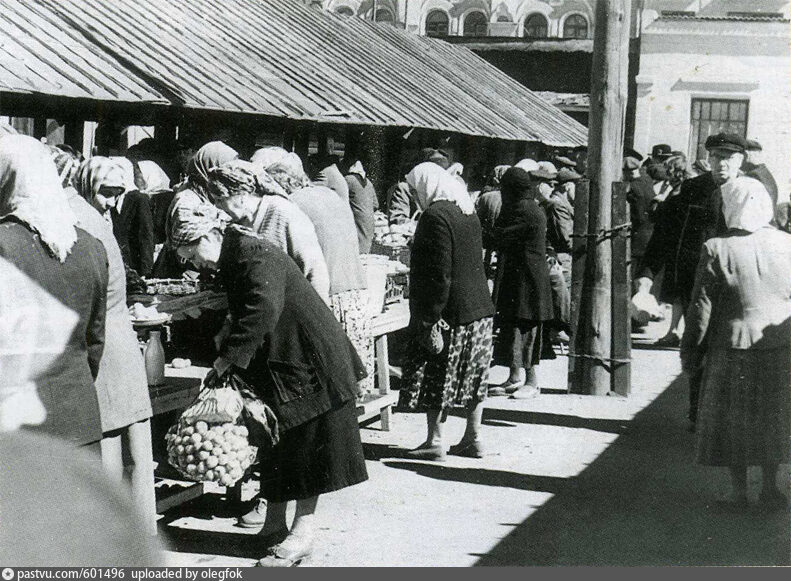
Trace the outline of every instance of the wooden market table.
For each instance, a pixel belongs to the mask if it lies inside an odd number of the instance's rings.
[[[398,401],[398,394],[390,391],[390,376],[394,371],[389,362],[388,349],[388,334],[406,327],[409,322],[409,304],[404,300],[387,306],[384,312],[372,321],[372,333],[374,337],[377,392],[363,399],[357,406],[358,420],[362,422],[379,417],[383,431],[390,429],[391,408]],[[154,416],[185,409],[198,395],[202,380],[209,371],[209,367],[193,366],[177,370],[168,364],[165,370],[165,383],[161,386],[153,386],[149,389]],[[210,290],[185,297],[168,297],[158,303],[158,311],[170,313],[174,317],[197,316],[201,310],[208,309],[220,310],[226,308],[225,296]],[[180,481],[159,478],[155,487],[172,489],[169,495],[160,495],[155,507],[143,507],[148,516],[162,513],[175,506],[201,496],[205,488],[203,483],[184,483]],[[240,496],[242,490],[240,486],[228,493],[234,496]]]

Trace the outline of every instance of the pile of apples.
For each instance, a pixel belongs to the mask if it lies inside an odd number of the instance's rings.
[[[211,424],[205,421],[182,417],[178,423],[171,427],[166,436],[169,463],[188,479],[200,482],[215,482],[226,487],[232,486],[239,481],[256,458],[257,447],[249,445],[247,428],[243,425],[233,423]]]

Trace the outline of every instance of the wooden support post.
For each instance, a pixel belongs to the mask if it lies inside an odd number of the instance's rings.
[[[38,140],[39,140],[47,136],[47,118],[35,118],[33,126],[33,137]]]
[[[70,120],[65,122],[64,131],[64,143],[70,146],[80,153],[83,149],[84,133],[84,121]]]
[[[304,164],[307,160],[309,151],[311,131],[310,125],[304,124],[298,125],[298,128],[294,150],[297,155],[302,159]]]
[[[629,305],[631,296],[630,229],[618,230],[612,239],[612,356],[614,360],[612,366],[612,391],[623,396],[628,396],[631,390],[631,318],[629,312]],[[615,182],[612,191],[612,223],[614,228],[629,222],[630,217],[627,199],[628,184],[621,182]]]
[[[608,233],[611,226],[611,189],[613,183],[620,180],[622,159],[625,111],[627,99],[628,55],[631,9],[631,0],[598,0],[596,9],[591,101],[591,124],[589,134],[590,217],[588,230],[589,234]],[[580,322],[588,327],[584,331],[582,352],[576,354],[574,391],[596,395],[605,395],[610,392],[612,383],[612,283],[611,272],[612,262],[611,241],[608,236],[599,236],[595,241],[593,252],[586,271],[585,295],[587,300],[582,303]]]
[[[589,247],[588,240],[585,236],[588,230],[589,214],[589,184],[587,180],[581,180],[577,183],[574,204],[574,231],[572,255],[571,317],[570,323],[571,333],[569,348],[568,380],[569,390],[574,393],[586,393],[575,379],[575,373],[578,368],[579,363],[575,355],[584,352],[584,333],[587,327],[580,324],[580,314],[582,310],[582,302],[586,298],[583,291],[587,267]]]
[[[291,119],[287,119],[284,124],[282,145],[284,149],[290,152],[294,150],[296,130],[295,124]]]
[[[317,152],[319,157],[323,157],[331,153],[331,147],[330,140],[326,126],[320,124],[317,128]]]

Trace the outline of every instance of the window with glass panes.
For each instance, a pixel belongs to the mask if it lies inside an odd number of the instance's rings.
[[[708,154],[705,148],[705,141],[710,135],[722,132],[733,133],[746,137],[749,104],[748,100],[701,99],[693,98],[691,112],[690,159],[707,159]]]
[[[548,21],[542,14],[534,14],[525,19],[523,30],[523,36],[527,38],[546,38],[548,35]]]
[[[444,11],[438,10],[434,10],[429,13],[426,18],[425,29],[426,36],[438,37],[447,36],[449,31],[449,21],[448,16]]]
[[[376,22],[381,22],[385,23],[394,24],[395,20],[393,13],[389,10],[383,8],[376,11],[375,18]]]
[[[488,32],[488,20],[485,14],[481,12],[472,12],[466,16],[464,20],[463,33],[464,36],[471,36],[473,37],[486,36]]]
[[[581,15],[571,15],[564,20],[563,33],[563,37],[567,38],[586,39],[588,35],[588,23],[585,17]]]

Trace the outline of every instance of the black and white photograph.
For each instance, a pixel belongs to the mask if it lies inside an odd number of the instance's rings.
[[[0,0],[0,567],[2,578],[168,579],[230,581],[259,568],[396,567],[791,567],[791,0]]]

